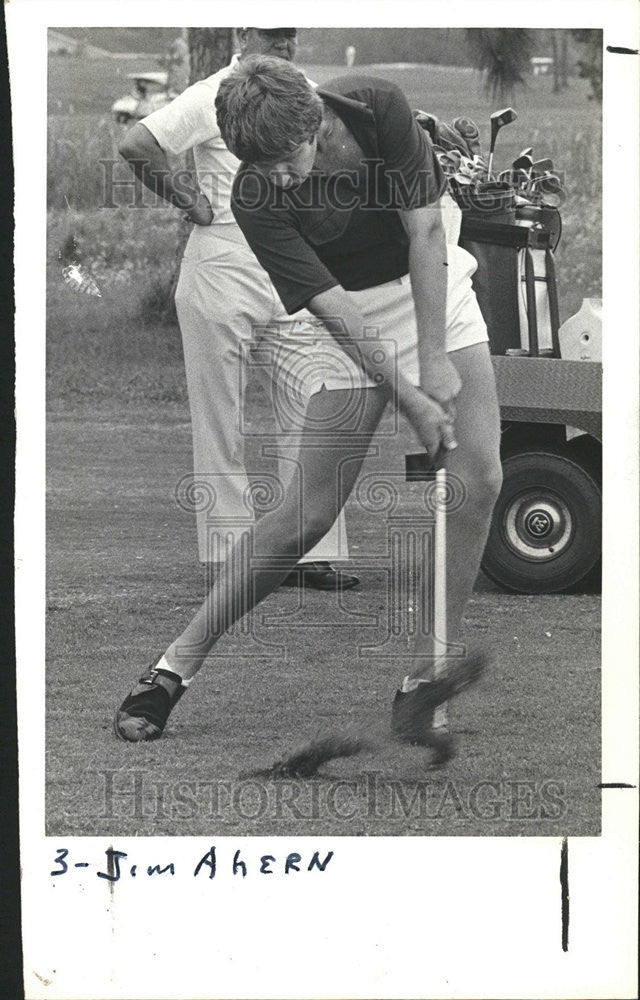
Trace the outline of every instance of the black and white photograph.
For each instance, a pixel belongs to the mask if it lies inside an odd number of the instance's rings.
[[[18,669],[23,857],[35,860],[25,882],[25,980],[28,997],[391,997],[634,996],[634,817],[637,807],[637,239],[637,11],[625,0],[602,4],[487,5],[483,24],[468,3],[449,15],[435,5],[354,5],[330,24],[293,4],[241,4],[233,14],[263,17],[263,27],[199,27],[208,13],[229,21],[232,10],[204,4],[85,5],[12,0],[8,29],[16,171],[18,494],[16,513]],[[205,975],[206,953],[185,972],[150,965],[168,941],[204,943],[203,911],[220,903],[209,958],[220,974]],[[57,913],[79,930],[93,918],[96,935],[81,957],[41,928]],[[39,34],[37,94],[18,55],[32,9]],[[525,944],[507,912],[535,926],[542,962],[524,975]],[[312,976],[307,963],[320,946],[335,958]],[[453,936],[468,959],[452,970]],[[496,972],[497,933],[510,957]],[[607,942],[619,950],[612,968],[601,959]],[[312,26],[276,27],[298,14]]]
[[[49,32],[48,249],[47,829],[51,834],[178,834],[206,832],[213,817],[225,833],[456,834],[596,834],[600,831],[601,281],[601,32],[437,29],[79,29]],[[360,207],[375,179],[371,163],[397,174],[396,190]],[[304,162],[288,165],[290,137],[309,133],[312,144]],[[238,102],[264,92],[264,108],[246,99],[246,122]],[[284,798],[270,776],[291,785]]]

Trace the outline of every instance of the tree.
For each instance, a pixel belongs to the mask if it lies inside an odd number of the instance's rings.
[[[568,44],[567,31],[564,29],[551,29],[551,36],[553,60],[553,92],[558,93],[568,87]]]
[[[577,60],[577,66],[581,77],[589,80],[591,85],[591,92],[590,99],[602,101],[603,71],[603,34],[601,29],[571,29],[571,34],[574,40],[585,46],[585,58]]]
[[[510,100],[516,86],[525,84],[525,74],[529,72],[531,55],[533,51],[534,41],[532,32],[526,29],[515,28],[513,29],[467,29],[466,33],[473,64],[485,75],[485,89],[493,99]]]
[[[228,64],[234,51],[233,28],[188,28],[187,39],[189,47],[191,68],[190,83],[206,78],[219,70]]]
[[[569,50],[568,46],[569,38],[567,30],[561,30],[559,47],[560,51],[560,58],[559,79],[561,89],[567,89],[569,85],[568,83],[569,63]]]
[[[187,38],[187,29],[183,28],[180,33],[171,43],[163,62],[167,70],[167,87],[169,94],[173,96],[182,93],[190,83],[190,56]]]
[[[485,88],[495,97],[507,98],[516,86],[524,84],[524,73],[528,70],[534,42],[533,32],[523,29],[467,29],[466,33],[474,65],[485,74]],[[554,59],[554,93],[568,88],[569,63],[570,59],[569,44],[570,39],[582,45],[584,56],[575,62],[580,76],[589,80],[591,87],[590,99],[598,101],[602,100],[603,48],[602,29],[551,29],[551,42]]]

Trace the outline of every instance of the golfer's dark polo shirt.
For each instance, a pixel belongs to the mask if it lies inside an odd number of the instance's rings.
[[[417,125],[402,91],[391,82],[371,77],[353,76],[338,78],[316,92],[342,119],[363,151],[364,159],[359,170],[341,178],[313,172],[300,187],[288,191],[276,187],[246,163],[240,166],[233,185],[231,204],[233,213],[256,257],[269,275],[288,313],[293,313],[307,304],[312,297],[338,284],[348,290],[359,290],[382,284],[409,273],[408,239],[397,209],[415,209],[434,202],[443,191],[445,179],[426,133]]]

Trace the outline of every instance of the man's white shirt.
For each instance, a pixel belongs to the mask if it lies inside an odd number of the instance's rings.
[[[212,227],[194,227],[204,232],[220,226],[232,226],[239,231],[230,207],[231,191],[234,178],[240,162],[227,148],[222,138],[216,116],[215,100],[221,81],[232,72],[238,62],[238,55],[234,55],[229,65],[207,78],[192,85],[169,104],[144,118],[142,122],[166,153],[177,156],[193,148],[194,161],[200,188],[211,204],[214,215]]]

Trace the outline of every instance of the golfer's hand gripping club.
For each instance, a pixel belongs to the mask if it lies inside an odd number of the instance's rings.
[[[453,423],[453,419],[437,401],[416,387],[414,396],[403,408],[419,439],[429,455],[433,458],[442,452],[449,451],[457,447]]]
[[[411,419],[420,439],[433,460],[437,456],[441,458],[445,453],[457,447],[454,428],[455,414],[455,400],[460,390],[461,384],[457,370],[446,353],[431,356],[421,367],[423,372],[419,393],[421,398],[412,409]]]

